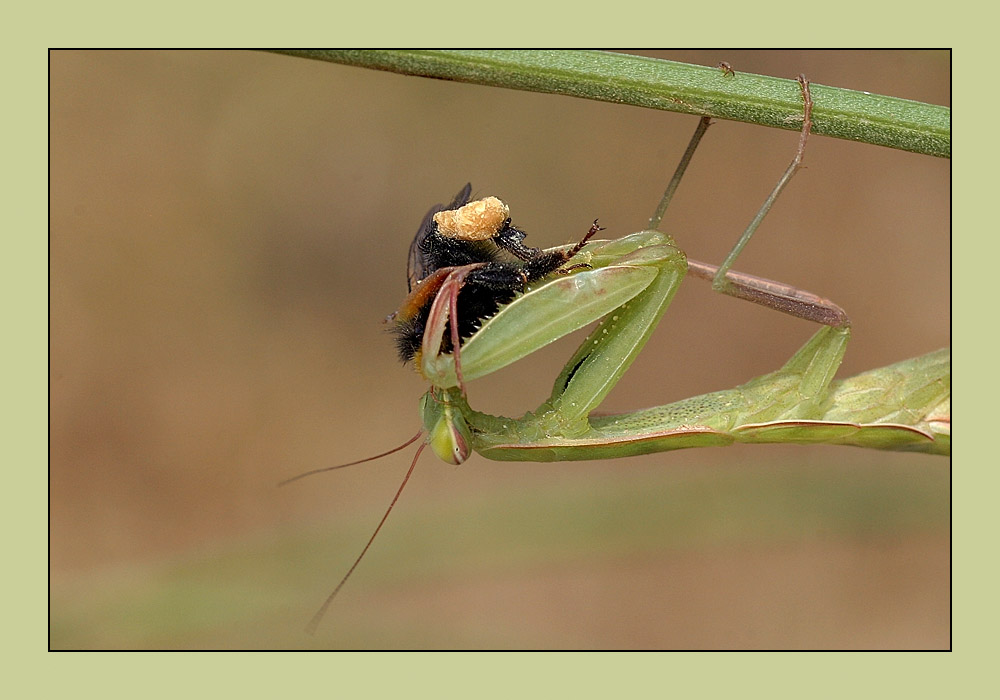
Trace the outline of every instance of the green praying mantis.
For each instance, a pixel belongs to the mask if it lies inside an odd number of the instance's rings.
[[[811,100],[806,79],[800,77],[805,105],[802,134],[796,156],[722,267],[688,260],[668,235],[650,229],[617,240],[589,243],[572,257],[572,270],[543,281],[498,311],[454,353],[441,351],[447,320],[454,312],[453,297],[441,290],[433,303],[420,357],[420,372],[432,385],[420,404],[429,445],[445,462],[462,463],[472,451],[494,460],[549,461],[604,459],[686,448],[746,443],[824,443],[941,454],[950,454],[950,351],[946,349],[834,382],[851,333],[847,313],[830,301],[780,283],[730,271],[733,262],[800,165],[811,120]],[[643,348],[688,271],[711,281],[717,290],[825,325],[782,368],[740,386],[641,411],[607,416],[592,415]],[[567,334],[600,320],[558,375],[549,400],[519,419],[492,416],[473,410],[465,399],[464,382],[499,370]],[[651,223],[656,227],[709,121],[703,119]]]
[[[806,79],[800,77],[805,109],[798,150],[791,164],[721,267],[687,259],[670,236],[655,230],[710,120],[703,118],[647,229],[612,241],[589,241],[597,223],[579,245],[535,253],[567,250],[565,266],[529,284],[466,338],[459,337],[456,303],[471,264],[443,270],[433,290],[417,288],[430,306],[415,363],[432,386],[419,402],[424,429],[403,445],[370,460],[396,452],[426,435],[389,507],[363,551],[309,624],[312,631],[363,557],[397,501],[425,445],[445,461],[460,465],[474,452],[490,459],[539,462],[617,458],[678,449],[748,443],[819,443],[950,455],[950,349],[946,349],[835,381],[850,335],[849,317],[836,304],[803,290],[730,270],[733,263],[801,162],[811,123],[811,100]],[[714,289],[823,325],[781,368],[733,388],[629,413],[601,415],[594,412],[631,365],[663,316],[687,273],[712,281]],[[465,383],[497,371],[569,333],[597,322],[557,377],[548,400],[519,418],[488,415],[472,408],[466,399]],[[288,481],[357,462],[305,473]]]

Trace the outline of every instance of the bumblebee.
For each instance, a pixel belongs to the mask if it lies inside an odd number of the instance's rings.
[[[449,319],[448,323],[456,322],[460,339],[468,338],[503,305],[509,303],[531,283],[555,272],[565,271],[564,266],[599,228],[595,222],[586,236],[571,249],[545,251],[523,245],[526,233],[512,225],[508,206],[495,196],[469,202],[472,190],[471,183],[462,188],[449,205],[437,204],[429,210],[410,246],[407,271],[409,293],[396,313],[394,331],[398,353],[404,363],[413,360],[420,351],[429,313],[436,296],[449,276],[457,276],[461,279],[456,306],[456,319]],[[453,352],[450,328],[444,334],[442,353]]]

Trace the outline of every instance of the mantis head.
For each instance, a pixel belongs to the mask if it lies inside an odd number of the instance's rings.
[[[448,463],[457,465],[463,463],[471,453],[471,435],[469,427],[461,412],[454,404],[451,392],[445,391],[438,397],[433,389],[424,395],[421,401],[420,411],[427,435],[427,443],[438,457]]]

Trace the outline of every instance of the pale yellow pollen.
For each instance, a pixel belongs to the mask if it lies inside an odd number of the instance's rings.
[[[441,235],[466,240],[486,240],[495,236],[509,217],[509,207],[496,197],[488,197],[467,204],[455,210],[442,211],[435,214],[433,218]]]

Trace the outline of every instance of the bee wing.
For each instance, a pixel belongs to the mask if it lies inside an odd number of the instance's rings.
[[[420,250],[420,244],[434,229],[433,217],[436,213],[460,208],[469,202],[472,188],[471,183],[467,183],[455,196],[452,202],[448,205],[438,204],[432,207],[425,216],[419,229],[410,245],[407,268],[408,282],[408,288],[411,292],[417,282],[428,276],[434,270],[428,270]]]

